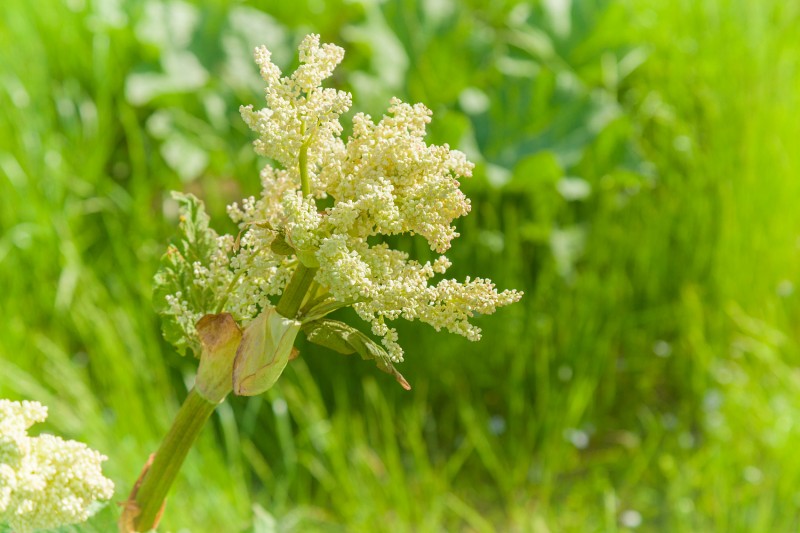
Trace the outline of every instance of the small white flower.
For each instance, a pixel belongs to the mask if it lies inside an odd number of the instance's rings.
[[[319,247],[320,239],[318,233],[321,220],[312,197],[304,198],[299,191],[287,191],[283,198],[282,206],[286,216],[284,228],[287,239],[296,250],[309,250],[314,251]]]
[[[37,437],[29,437],[26,432],[34,423],[45,421],[48,409],[37,402],[0,400],[0,523],[7,523],[15,533],[25,533],[38,529],[46,529],[85,521],[90,515],[90,505],[97,500],[108,500],[113,495],[114,487],[113,482],[103,476],[100,464],[108,458],[76,441],[66,441],[56,436],[44,434]]]

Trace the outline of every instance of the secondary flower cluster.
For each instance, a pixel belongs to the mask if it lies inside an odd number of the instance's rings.
[[[424,265],[380,242],[382,236],[402,234],[421,235],[435,252],[444,254],[458,235],[452,221],[470,212],[470,203],[459,187],[459,179],[470,176],[473,166],[459,150],[427,144],[424,139],[432,113],[422,104],[409,105],[393,98],[387,114],[376,123],[368,114],[355,114],[351,136],[344,143],[339,117],[351,107],[351,94],[320,86],[345,56],[343,49],[331,44],[320,44],[318,35],[308,35],[300,45],[300,67],[290,76],[282,76],[266,48],[257,48],[255,57],[266,85],[266,108],[241,107],[242,119],[260,136],[254,143],[256,152],[277,162],[281,168],[266,166],[261,175],[263,190],[259,198],[252,197],[229,207],[228,213],[241,229],[239,237],[212,235],[208,260],[193,263],[193,285],[209,292],[202,305],[182,291],[167,295],[167,312],[190,338],[196,321],[205,314],[226,310],[245,325],[270,305],[270,297],[281,294],[299,264],[316,272],[307,301],[334,302],[325,309],[351,304],[361,318],[369,322],[373,333],[379,336],[392,361],[401,361],[403,356],[395,330],[385,322],[399,318],[416,319],[477,341],[481,331],[468,320],[477,314],[488,314],[519,299],[523,293],[512,290],[498,292],[490,280],[468,278],[462,283],[448,278],[432,283],[433,277],[444,274],[451,262],[443,255]]]
[[[0,400],[0,524],[7,523],[15,533],[22,533],[85,521],[90,516],[90,505],[97,501],[111,498],[114,488],[113,482],[103,476],[101,466],[106,457],[77,441],[66,441],[56,436],[45,434],[35,437],[28,436],[27,431],[33,424],[45,421],[48,409],[37,402]]]

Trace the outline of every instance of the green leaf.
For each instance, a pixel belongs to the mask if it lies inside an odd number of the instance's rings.
[[[339,301],[332,298],[328,295],[326,295],[316,300],[314,300],[306,304],[302,311],[303,315],[301,319],[305,322],[312,322],[322,318],[328,314],[339,309],[353,305],[357,300],[343,301]]]
[[[308,340],[313,343],[326,347],[342,354],[351,354],[355,352],[355,348],[348,342],[348,334],[355,329],[339,321],[323,319],[304,324],[302,328]]]
[[[506,189],[510,192],[532,195],[539,194],[545,189],[551,189],[564,175],[564,171],[553,152],[544,150],[522,157],[515,165],[511,179],[506,185]]]
[[[305,266],[309,268],[319,268],[319,263],[316,257],[316,250],[296,250],[296,254],[299,261]]]
[[[328,319],[321,319],[304,324],[302,328],[310,342],[329,348],[339,353],[346,354],[358,353],[365,360],[373,360],[379,369],[393,376],[404,389],[411,390],[410,384],[393,366],[391,358],[382,346],[360,331],[340,321]]]
[[[166,340],[172,344],[182,356],[189,348],[198,357],[201,351],[201,345],[198,336],[188,334],[171,311],[166,297],[181,292],[181,299],[187,301],[191,310],[203,314],[214,313],[216,305],[215,296],[210,288],[199,287],[193,283],[194,277],[194,263],[198,262],[208,268],[212,254],[217,250],[217,233],[209,227],[209,218],[201,201],[193,195],[173,192],[172,196],[179,204],[180,221],[178,235],[169,246],[160,263],[159,269],[154,277],[154,285],[153,300],[155,309],[162,316],[162,332]]]
[[[294,254],[295,252],[291,245],[288,244],[285,238],[283,231],[280,231],[274,239],[270,245],[271,250],[278,255],[282,255],[286,256]]]

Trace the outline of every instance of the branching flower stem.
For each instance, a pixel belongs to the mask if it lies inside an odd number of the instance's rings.
[[[295,318],[310,287],[316,274],[317,268],[309,268],[299,262],[297,267],[285,289],[276,307],[278,313],[287,318]]]
[[[304,197],[306,197],[311,194],[310,184],[308,174],[308,150],[311,139],[310,136],[300,147],[298,160],[301,185],[301,191]],[[306,127],[304,122],[301,128],[301,134],[305,134]]]

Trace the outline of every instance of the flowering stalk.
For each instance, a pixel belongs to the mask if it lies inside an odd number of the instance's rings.
[[[472,205],[460,189],[459,179],[470,176],[473,166],[460,151],[425,143],[424,136],[432,113],[422,104],[410,105],[392,98],[388,112],[377,123],[361,112],[353,117],[352,135],[344,142],[339,117],[351,107],[351,94],[321,86],[342,60],[345,52],[335,44],[320,44],[318,35],[308,35],[300,45],[300,65],[291,76],[282,76],[266,48],[256,48],[255,57],[266,86],[266,108],[241,107],[242,118],[258,135],[254,151],[278,163],[264,167],[261,174],[262,194],[228,206],[229,217],[241,228],[238,236],[216,234],[200,199],[173,192],[181,211],[179,238],[168,248],[155,279],[154,301],[163,319],[164,336],[183,354],[188,350],[201,355],[197,381],[137,490],[131,496],[121,526],[141,531],[154,527],[166,493],[190,447],[213,410],[231,390],[238,395],[257,395],[272,387],[296,352],[293,345],[301,330],[308,341],[344,354],[357,354],[391,375],[408,391],[411,386],[394,367],[404,356],[391,321],[401,318],[426,322],[437,330],[444,328],[472,340],[480,339],[480,329],[469,320],[519,300],[523,293],[509,289],[499,293],[490,279],[432,280],[451,266],[445,255],[423,265],[389,246],[381,237],[401,234],[420,235],[436,253],[445,254],[458,234],[451,222],[469,212]],[[350,325],[326,317],[331,311],[351,306],[381,343]],[[326,198],[328,207],[320,211],[315,201]]]
[[[300,176],[301,190],[304,197],[306,197],[311,194],[311,191],[308,174],[308,142],[305,142],[301,147],[298,156],[298,164]],[[305,124],[301,129],[302,134],[305,134]]]
[[[307,267],[301,263],[299,263],[276,308],[277,312],[287,318],[295,318],[310,287],[316,274],[316,269]]]

